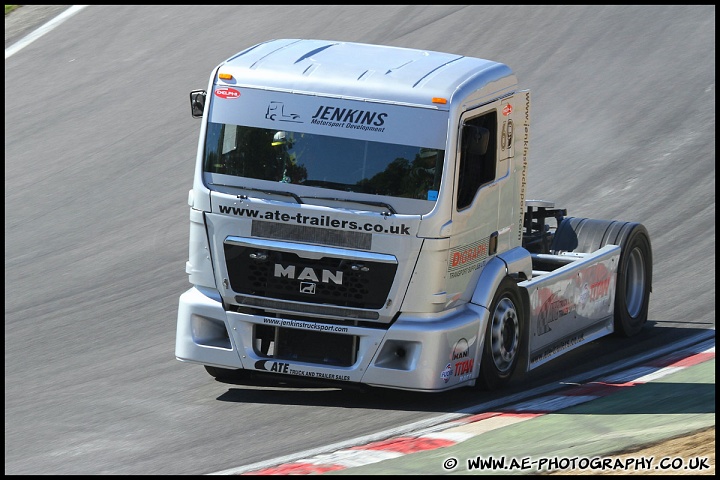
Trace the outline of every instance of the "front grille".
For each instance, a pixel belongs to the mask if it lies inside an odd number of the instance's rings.
[[[263,325],[255,325],[253,337],[254,351],[260,357],[333,366],[349,367],[355,363],[357,355],[357,348],[359,340],[357,336],[286,328]]]
[[[323,228],[311,227],[302,225],[286,224],[280,224],[272,222],[253,220],[251,233],[253,237],[261,237],[282,240],[311,243],[348,248],[367,250],[371,249],[372,234],[363,232],[349,232]]]
[[[290,302],[272,299],[257,298],[239,295],[235,295],[235,300],[239,309],[243,307],[263,310],[293,312],[304,314],[310,314],[322,318],[333,318],[342,317],[351,319],[368,320],[378,320],[380,314],[376,311],[369,311],[322,305],[309,305],[304,303]]]
[[[270,248],[266,248],[261,244],[245,244],[241,241],[231,243],[226,242],[224,246],[228,276],[232,289],[239,294],[290,301],[355,308],[378,309],[383,307],[388,297],[397,268],[397,263],[391,262],[376,261],[369,257],[361,259],[354,259],[331,254],[315,259],[304,258],[293,252]]]

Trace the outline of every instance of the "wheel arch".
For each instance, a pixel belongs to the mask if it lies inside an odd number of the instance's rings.
[[[529,279],[532,275],[532,260],[528,251],[523,248],[516,248],[497,255],[491,259],[483,269],[479,277],[470,301],[477,305],[489,308],[495,293],[504,277],[509,275],[514,277],[518,281]]]

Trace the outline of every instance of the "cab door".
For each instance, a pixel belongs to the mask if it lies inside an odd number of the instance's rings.
[[[469,299],[482,269],[493,256],[521,245],[527,163],[527,144],[529,129],[529,91],[522,91],[466,112],[461,116],[458,164],[455,181],[455,195],[452,214],[453,234],[451,238],[448,271],[448,292],[462,292],[462,298]]]
[[[500,101],[496,101],[466,112],[461,116],[459,128],[459,147],[457,165],[454,182],[454,197],[452,215],[452,230],[448,263],[448,291],[464,300],[470,299],[480,273],[491,256],[495,254],[494,242],[497,235],[500,185],[498,181],[499,153],[498,147],[500,140],[498,124]]]

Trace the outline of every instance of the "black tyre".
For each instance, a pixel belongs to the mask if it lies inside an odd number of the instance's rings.
[[[649,305],[649,296],[652,289],[652,252],[649,234],[644,226],[638,223],[568,217],[564,219],[558,227],[550,250],[556,253],[561,252],[591,253],[607,245],[617,245],[621,247],[621,254],[618,267],[614,308],[614,329],[616,334],[622,336],[632,336],[638,333],[647,321]]]
[[[648,318],[649,302],[649,296],[651,289],[651,272],[652,260],[650,239],[647,231],[641,224],[634,224],[621,243],[621,253],[617,276],[614,311],[614,322],[615,332],[619,335],[628,337],[639,333]]]
[[[522,300],[515,280],[508,276],[502,280],[496,292],[490,307],[490,314],[485,336],[480,368],[479,387],[488,390],[496,390],[509,382],[517,366],[524,344],[523,340],[526,327]]]

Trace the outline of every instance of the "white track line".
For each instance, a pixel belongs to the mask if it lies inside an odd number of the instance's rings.
[[[66,20],[88,6],[86,5],[74,5],[66,10],[56,17],[43,25],[16,43],[5,49],[5,59],[7,60],[11,56],[19,51],[53,29],[58,26]]]

